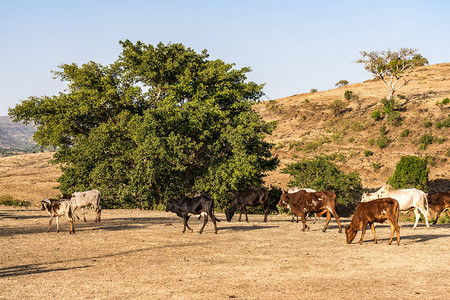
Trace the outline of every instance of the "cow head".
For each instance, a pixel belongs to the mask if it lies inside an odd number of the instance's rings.
[[[43,199],[41,202],[41,210],[44,211],[49,211],[50,209],[51,201],[47,199]]]
[[[350,226],[348,224],[345,228],[345,231],[348,245],[349,244],[351,244],[354,239],[356,235],[357,231]]]
[[[170,200],[167,200],[166,207],[166,212],[172,211],[174,208],[174,204],[172,199],[168,199]]]
[[[279,201],[278,206],[282,207],[287,208],[288,204],[289,197],[289,193],[284,191],[283,192],[281,196]]]
[[[234,216],[235,210],[229,207],[230,208],[225,209],[225,213],[227,221],[230,222],[233,216]]]

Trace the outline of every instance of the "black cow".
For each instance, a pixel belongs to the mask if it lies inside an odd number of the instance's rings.
[[[186,196],[178,200],[173,200],[171,199],[167,201],[166,208],[166,212],[172,212],[176,214],[183,219],[184,226],[183,233],[186,231],[186,226],[190,231],[194,231],[188,226],[187,222],[192,214],[197,215],[204,216],[204,222],[199,232],[201,234],[208,220],[208,214],[211,219],[214,225],[216,235],[218,230],[217,228],[216,221],[221,222],[214,216],[214,201],[213,199],[203,195],[195,197],[191,198]]]
[[[264,222],[267,222],[267,216],[269,209],[269,198],[268,200],[269,193],[267,189],[263,188],[252,188],[241,191],[238,191],[233,194],[233,198],[229,206],[225,211],[226,217],[228,222],[230,222],[236,210],[240,210],[240,215],[238,221],[241,221],[242,212],[246,213],[245,214],[246,220],[248,223],[248,218],[246,208],[246,206],[257,206],[262,205],[265,213],[264,218]]]

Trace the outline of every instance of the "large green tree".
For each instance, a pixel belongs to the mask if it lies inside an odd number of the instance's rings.
[[[153,46],[139,42],[133,43],[127,40],[121,43],[123,50],[117,61],[107,67],[91,62],[79,66],[75,64],[62,64],[55,76],[68,83],[68,89],[54,96],[30,97],[8,111],[15,121],[33,122],[38,127],[34,137],[39,146],[56,148],[54,163],[60,165],[64,174],[58,179],[60,191],[85,190],[91,188],[100,189],[107,207],[138,207],[148,208],[165,202],[168,198],[188,194],[205,193],[211,195],[224,207],[231,191],[263,184],[263,172],[277,168],[278,159],[271,154],[272,145],[263,139],[274,130],[274,124],[265,122],[251,107],[262,95],[262,85],[247,81],[246,73],[251,72],[249,68],[236,69],[233,64],[226,63],[221,60],[210,60],[206,51],[199,53],[181,44],[160,44]]]

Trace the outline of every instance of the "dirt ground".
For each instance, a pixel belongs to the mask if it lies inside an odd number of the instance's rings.
[[[326,233],[322,233],[323,220],[311,225],[310,232],[301,232],[300,224],[291,223],[289,215],[270,215],[266,224],[261,215],[249,215],[250,223],[238,222],[236,215],[230,223],[226,222],[223,214],[216,214],[220,221],[218,235],[214,234],[212,224],[208,223],[203,234],[197,234],[202,224],[195,218],[190,219],[190,225],[196,232],[183,234],[181,219],[172,213],[134,210],[102,210],[102,223],[94,224],[94,211],[87,212],[88,223],[76,221],[76,234],[69,234],[69,225],[66,219],[61,220],[61,232],[57,234],[55,222],[50,233],[45,232],[48,221],[47,215],[36,208],[19,208],[0,206],[0,299],[34,299],[39,298],[94,299],[280,299],[287,297],[298,299],[303,297],[341,299],[412,299],[443,299],[450,289],[450,225],[435,225],[428,229],[421,222],[416,230],[412,230],[412,223],[401,223],[401,246],[387,245],[390,232],[387,224],[375,227],[379,242],[375,246],[370,229],[366,234],[364,245],[346,243],[344,233],[338,233],[336,222],[332,220]],[[343,225],[349,224],[349,219],[341,218]]]

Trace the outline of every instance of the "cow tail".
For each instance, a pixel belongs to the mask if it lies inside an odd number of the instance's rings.
[[[429,207],[428,202],[428,198],[427,194],[424,193],[426,205],[426,214],[425,218],[428,218],[429,213],[428,211]]]
[[[397,225],[398,224],[400,211],[399,209],[399,205],[397,205],[396,208],[395,216],[396,220]]]

